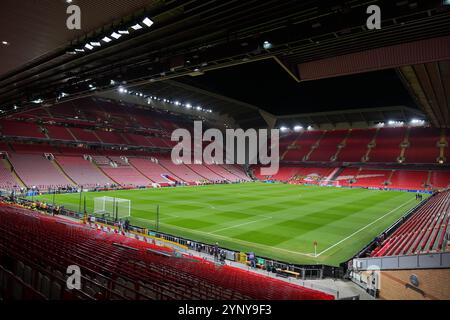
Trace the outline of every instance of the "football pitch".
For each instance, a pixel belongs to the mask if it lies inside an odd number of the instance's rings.
[[[257,183],[239,184],[115,191],[85,193],[88,213],[93,211],[94,198],[105,196],[123,198],[131,200],[131,223],[154,230],[156,219],[156,206],[160,206],[160,231],[189,239],[210,243],[218,242],[220,246],[245,252],[253,251],[258,255],[293,263],[306,264],[322,263],[336,265],[350,258],[375,237],[397,220],[407,211],[418,204],[413,193],[404,192],[279,184]],[[55,196],[55,202],[75,211],[79,210],[80,194],[61,194]],[[52,194],[35,197],[50,202],[54,201]],[[314,247],[315,240],[317,244],[316,254]]]

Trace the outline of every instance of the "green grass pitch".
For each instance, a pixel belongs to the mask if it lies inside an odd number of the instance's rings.
[[[376,236],[389,226],[411,208],[418,204],[414,194],[403,192],[292,185],[284,184],[247,183],[241,184],[116,191],[86,193],[88,212],[92,212],[95,197],[107,196],[131,199],[132,215],[130,219],[133,224],[151,229],[155,228],[156,206],[160,205],[160,231],[179,236],[209,243],[218,242],[220,246],[245,252],[252,251],[259,255],[294,263],[325,263],[331,265],[336,265],[350,258]],[[57,203],[74,210],[79,208],[79,194],[62,194],[55,197]],[[52,195],[38,197],[52,203]],[[317,257],[314,252],[314,241],[317,241]]]

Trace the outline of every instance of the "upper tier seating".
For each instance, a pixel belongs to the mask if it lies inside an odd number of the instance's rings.
[[[85,292],[97,299],[221,299],[225,300],[242,299],[266,300],[281,299],[335,299],[331,295],[229,266],[219,268],[211,262],[193,258],[179,258],[163,256],[154,252],[171,252],[171,250],[114,234],[100,233],[93,229],[56,218],[44,216],[22,209],[1,205],[0,210],[0,252],[9,257],[17,276],[48,298],[59,299],[69,296],[75,300],[74,294],[81,294]],[[59,284],[56,275],[65,274],[68,265],[79,265],[84,275],[82,290],[75,293],[67,291],[63,278]],[[96,285],[88,279],[96,279]],[[45,271],[39,266],[46,265]]]
[[[58,187],[64,187],[70,185],[74,185],[64,175],[54,163],[41,155],[29,154],[24,154],[10,153],[9,159],[16,172],[25,184],[29,187],[33,187],[34,186],[43,189],[51,187],[53,188]]]
[[[10,120],[0,120],[0,133],[5,136],[15,136],[26,137],[41,138],[45,139],[46,137],[42,130],[39,126],[34,123],[18,121]]]
[[[218,175],[222,177],[223,177],[223,179],[233,182],[237,182],[237,181],[241,180],[239,177],[233,174],[229,171],[224,168],[220,165],[212,164],[204,164],[206,167]]]
[[[115,132],[111,132],[98,130],[96,133],[97,137],[101,140],[101,142],[109,144],[127,144],[127,143],[124,139],[120,134],[120,133]]]
[[[148,139],[144,136],[130,133],[124,133],[123,135],[125,139],[129,142],[130,145],[134,145],[141,146],[145,147],[152,146],[152,145]]]
[[[149,141],[149,142],[151,146],[164,148],[168,148],[169,146],[170,145],[166,143],[166,139],[164,139],[156,137],[151,137],[149,136],[145,138]]]
[[[291,160],[291,157],[294,157],[294,161],[299,159],[297,157],[291,153],[288,153],[288,147],[297,139],[298,135],[299,134],[287,134],[289,135],[282,136],[280,137],[279,144],[280,156],[281,156],[283,160],[287,161]]]
[[[372,252],[372,256],[395,256],[400,255],[415,254],[423,252],[438,252],[442,250],[446,232],[449,222],[450,214],[450,190],[434,195],[407,220],[377,248]]]
[[[329,176],[334,169],[335,168],[328,168],[310,167],[299,167],[297,171],[297,175],[303,177],[316,177],[325,178]]]
[[[370,129],[366,130],[362,129],[352,129],[349,136],[346,141],[345,146],[338,154],[338,161],[347,162],[361,162],[362,158],[366,153],[368,149],[368,145],[371,141],[374,136],[376,129]]]
[[[91,163],[87,160],[80,156],[57,156],[56,159],[59,164],[63,169],[66,174],[75,182],[80,186],[89,187],[110,185],[114,182],[102,173],[103,172],[97,168]]]
[[[338,145],[343,142],[344,139],[348,133],[348,130],[338,130],[334,131],[327,131],[321,140],[318,148],[314,149],[310,156],[309,161],[329,161],[337,153],[338,149]]]
[[[11,150],[8,144],[3,142],[0,142],[0,152],[2,151],[7,152],[11,151]]]
[[[24,144],[18,143],[11,143],[10,145],[14,152],[19,153],[23,153],[30,154],[32,153],[41,155],[45,153],[49,153],[56,154],[60,152],[54,147],[47,144],[32,144],[28,143]]]
[[[397,162],[397,159],[400,155],[401,149],[400,145],[403,141],[406,129],[404,128],[381,128],[376,139],[376,147],[372,149],[369,155],[369,162]]]
[[[97,142],[101,142],[97,137],[92,130],[76,128],[70,128],[70,130],[75,137],[78,141]]]
[[[406,150],[405,155],[405,163],[435,163],[439,155],[439,149],[437,146],[437,144],[440,139],[440,130],[432,128],[423,128],[419,127],[415,128],[414,127],[410,129],[409,139],[410,145]]]

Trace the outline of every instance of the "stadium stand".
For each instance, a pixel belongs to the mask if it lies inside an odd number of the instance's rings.
[[[0,140],[0,152],[6,152],[11,151],[10,147],[8,143],[2,142]]]
[[[400,170],[396,170],[391,177],[390,182],[391,182],[390,187],[395,188],[407,189],[416,190],[424,189],[428,176],[428,171],[422,171]]]
[[[382,128],[378,134],[376,138],[376,146],[371,151],[369,155],[370,162],[397,162],[397,159],[400,155],[401,150],[400,145],[402,142],[405,134],[406,128]]]
[[[101,142],[99,139],[92,130],[90,130],[72,127],[70,130],[76,139],[76,140],[80,141],[95,142]]]
[[[59,153],[57,149],[47,144],[43,143],[39,144],[31,143],[11,143],[10,145],[12,150],[17,153],[28,154],[41,154],[41,155],[45,153]]]
[[[289,135],[281,136],[280,139],[279,143],[281,159],[285,161],[298,161],[301,159],[301,155],[299,152],[300,148],[296,143],[297,138],[298,140],[299,134],[287,134]]]
[[[45,125],[45,130],[46,128],[48,136],[52,139],[59,140],[74,141],[75,139],[71,132],[69,128],[53,125]]]
[[[297,161],[301,161],[311,152],[311,147],[318,143],[324,132],[318,131],[306,131],[300,135],[295,142],[292,149],[288,151],[284,158],[286,160]]]
[[[161,138],[155,137],[149,137],[151,136],[147,137],[146,138],[152,146],[157,147],[163,148],[167,148],[170,146],[164,141],[166,140]]]
[[[450,186],[450,172],[446,171],[433,171],[431,172],[430,173],[430,181],[432,186],[438,188],[446,188]]]
[[[129,161],[131,165],[135,167],[138,171],[152,181],[163,186],[169,185],[172,181],[164,177],[170,176],[172,174],[159,164],[148,159],[142,158],[130,158]]]
[[[237,176],[233,174],[220,165],[209,164],[205,164],[206,167],[218,175],[231,182],[236,182],[240,180],[241,179]]]
[[[0,160],[0,189],[10,190],[15,189],[20,186],[20,184],[13,175],[10,165],[5,162],[5,160]]]
[[[16,136],[36,138],[46,138],[45,134],[43,133],[41,128],[35,124],[30,122],[17,121],[13,120],[0,120],[0,132],[5,136]]]
[[[118,184],[125,187],[132,187],[149,186],[152,182],[132,166],[119,157],[110,157],[97,155],[92,157],[93,162],[97,165],[102,172],[113,181]]]
[[[335,131],[326,131],[320,142],[319,147],[314,149],[310,155],[308,160],[313,161],[324,161],[328,162],[335,156],[338,150],[338,145],[343,142],[347,135],[349,131],[347,130],[337,130]]]
[[[212,263],[187,257],[183,258],[173,258],[166,256],[171,250],[147,243],[112,234],[103,234],[99,235],[97,231],[56,218],[42,216],[24,209],[0,205],[0,212],[2,216],[0,223],[0,252],[14,259],[14,264],[9,271],[38,296],[51,299],[71,298],[80,299],[89,297],[97,299],[270,299],[335,299],[331,295],[239,269],[229,266],[218,268]],[[59,275],[65,274],[68,262],[75,263],[83,269],[84,281],[83,290],[71,294],[61,282]],[[43,263],[49,267],[45,269],[39,267]],[[34,278],[39,280],[30,281]]]
[[[171,160],[161,159],[163,160],[159,160],[159,164],[167,170],[173,174],[171,175],[180,179],[180,180],[191,184],[205,180],[205,178],[201,176],[189,168],[187,165],[183,164],[174,164]]]
[[[129,166],[128,159],[129,158],[118,156],[109,156],[109,159],[119,166]]]
[[[123,135],[126,140],[129,141],[129,144],[134,145],[147,146],[145,147],[152,146],[152,145],[145,136],[131,133],[124,133]]]
[[[414,212],[415,213],[392,234],[378,247],[372,252],[372,256],[387,256],[413,254],[421,253],[438,252],[442,250],[447,228],[449,223],[450,214],[450,191],[446,191],[434,195],[422,206]]]
[[[55,163],[56,162],[46,159],[43,155],[10,153],[9,158],[14,170],[28,187],[35,187],[42,189],[62,187],[69,186],[73,186],[73,184],[64,174]]]
[[[351,186],[360,187],[370,187],[379,188],[384,187],[384,183],[388,180],[391,171],[385,170],[381,170],[363,169],[354,177],[355,181]]]
[[[113,181],[103,174],[103,172],[97,168],[89,161],[80,156],[57,156],[56,160],[62,168],[67,175],[76,183],[81,186],[88,187],[103,186],[113,184]]]
[[[362,159],[366,154],[368,150],[368,146],[371,141],[375,135],[376,129],[352,129],[345,144],[345,146],[341,151],[338,156],[338,161],[349,162],[361,162]]]
[[[96,130],[98,131],[95,132],[97,136],[101,141],[102,143],[117,144],[126,144],[126,142],[123,137],[119,134],[113,131],[109,132],[109,131]]]
[[[432,128],[414,128],[414,127],[410,129],[409,138],[410,146],[406,149],[405,156],[405,163],[436,163],[436,161],[439,156],[439,149],[437,145],[440,138],[440,130]]]

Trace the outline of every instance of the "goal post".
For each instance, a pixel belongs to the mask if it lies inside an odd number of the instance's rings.
[[[94,198],[94,214],[102,215],[106,215],[111,217],[115,219],[121,219],[126,218],[131,216],[131,201],[128,199],[118,198],[105,196],[103,197],[98,197]]]

